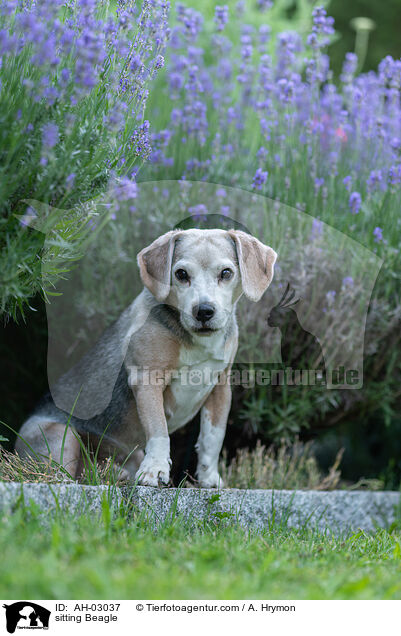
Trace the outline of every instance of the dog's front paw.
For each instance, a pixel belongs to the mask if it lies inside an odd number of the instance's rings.
[[[157,487],[169,484],[170,474],[170,470],[171,460],[169,459],[162,460],[149,456],[145,456],[136,474],[136,478],[140,485]]]
[[[217,470],[206,470],[198,469],[197,474],[198,481],[201,488],[224,488],[224,483],[222,479]]]

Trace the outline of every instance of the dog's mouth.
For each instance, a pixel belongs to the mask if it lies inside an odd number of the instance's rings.
[[[201,335],[209,335],[218,331],[219,330],[210,327],[204,326],[197,328],[193,328],[193,330],[196,334]]]

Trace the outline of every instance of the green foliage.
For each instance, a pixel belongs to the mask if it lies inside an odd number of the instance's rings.
[[[51,296],[55,282],[64,276],[71,266],[72,262],[80,258],[94,236],[89,227],[90,211],[87,206],[67,211],[49,207],[35,201],[35,209],[43,213],[39,231],[24,227],[20,222],[21,214],[9,218],[3,236],[0,232],[0,241],[4,240],[3,248],[0,253],[0,313],[10,313],[15,320],[20,315],[24,316],[28,299],[40,292],[45,299]],[[20,201],[23,206],[32,201]],[[45,235],[49,238],[44,249]]]

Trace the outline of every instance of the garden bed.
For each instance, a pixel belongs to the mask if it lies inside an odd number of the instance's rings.
[[[338,533],[358,530],[373,531],[379,527],[389,528],[400,516],[400,493],[391,491],[374,492],[337,490],[333,491],[272,490],[208,489],[182,488],[159,489],[140,486],[132,487],[85,486],[76,484],[23,484],[15,483],[0,483],[0,513],[11,511],[22,506],[32,506],[46,517],[57,511],[75,516],[82,513],[102,513],[104,500],[108,501],[116,509],[123,504],[130,507],[133,514],[146,516],[154,528],[177,516],[195,525],[206,522],[218,525],[222,523],[238,523],[242,526],[258,529],[270,528],[274,526],[293,528],[308,528]]]

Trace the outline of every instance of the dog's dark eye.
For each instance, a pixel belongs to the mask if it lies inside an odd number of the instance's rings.
[[[181,282],[189,281],[189,276],[185,269],[177,269],[175,273],[175,277]]]
[[[223,280],[228,280],[232,278],[233,273],[231,269],[225,268],[227,269],[222,270],[222,271],[220,274],[220,278]]]

